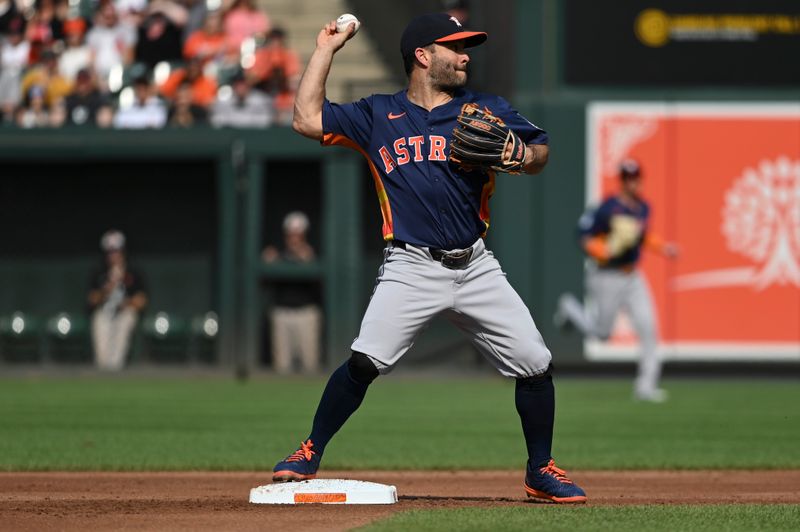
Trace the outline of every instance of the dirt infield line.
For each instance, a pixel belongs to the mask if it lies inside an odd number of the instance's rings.
[[[248,504],[250,488],[269,483],[270,473],[177,472],[129,473],[57,472],[0,473],[0,522],[3,530],[81,530],[92,529],[115,530],[263,530],[273,523],[287,530],[344,530],[363,525],[398,511],[417,509],[530,505],[522,491],[522,472],[502,471],[325,471],[322,478],[349,478],[391,484],[397,487],[400,501],[392,506],[315,505],[277,506]],[[715,471],[573,471],[569,475],[586,489],[591,505],[666,504],[786,503],[800,505],[800,470],[776,471]]]

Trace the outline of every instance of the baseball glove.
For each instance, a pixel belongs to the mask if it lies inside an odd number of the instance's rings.
[[[641,236],[642,228],[640,223],[634,216],[620,215],[613,215],[610,220],[610,229],[606,242],[610,257],[618,257],[637,244]]]
[[[451,140],[449,160],[465,170],[483,169],[515,174],[521,173],[525,162],[526,147],[521,138],[504,124],[500,117],[494,116],[487,108],[481,109],[476,103],[468,103],[463,105],[457,120],[458,125],[453,131],[453,136]],[[511,146],[510,157],[506,158],[505,154],[508,146]]]

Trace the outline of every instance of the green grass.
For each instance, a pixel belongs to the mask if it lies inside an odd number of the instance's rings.
[[[528,508],[470,508],[454,510],[422,510],[399,513],[387,519],[370,525],[359,530],[375,532],[408,531],[480,531],[487,530],[520,531],[537,530],[560,531],[593,531],[636,532],[643,531],[733,531],[796,530],[800,519],[800,505],[706,505],[700,506],[678,505],[651,506],[595,507],[557,507],[546,505],[539,505]]]
[[[268,470],[307,435],[324,379],[258,379],[242,384],[219,378],[191,379],[146,379],[132,378],[0,379],[0,470]],[[667,381],[673,400],[661,406],[631,402],[629,380],[583,380],[557,379],[558,396],[554,456],[567,469],[714,468],[800,468],[800,386],[791,381]],[[364,404],[326,449],[325,468],[378,469],[434,468],[441,469],[518,469],[524,466],[525,454],[518,418],[515,411],[513,382],[496,378],[470,379],[382,377],[370,389]]]

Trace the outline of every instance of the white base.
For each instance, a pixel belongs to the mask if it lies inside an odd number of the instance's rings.
[[[266,485],[251,489],[249,502],[257,504],[306,504],[311,503],[334,504],[395,504],[398,500],[396,487],[366,481],[332,479],[316,479],[299,482],[289,482]]]

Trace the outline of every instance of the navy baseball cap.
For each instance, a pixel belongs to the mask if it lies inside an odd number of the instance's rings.
[[[641,177],[641,168],[639,163],[635,159],[627,158],[620,163],[620,175],[622,178],[626,178]]]
[[[438,43],[465,40],[465,47],[473,47],[481,44],[489,37],[485,32],[465,31],[461,24],[456,18],[444,13],[433,13],[419,16],[411,20],[402,34],[400,46],[402,56],[406,57],[420,47],[428,46],[433,43]]]

